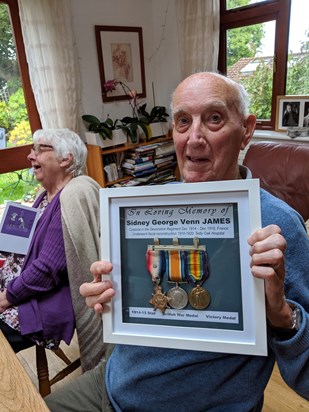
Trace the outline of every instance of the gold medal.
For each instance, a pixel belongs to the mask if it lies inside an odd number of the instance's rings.
[[[193,288],[189,294],[189,301],[191,306],[196,309],[200,310],[205,309],[209,306],[211,299],[209,292],[205,289],[199,285],[194,288]]]
[[[202,288],[202,285],[209,276],[208,263],[206,249],[201,250],[188,251],[190,252],[184,251],[184,266],[187,279],[192,283],[196,285],[189,294],[189,302],[191,306],[195,309],[199,310],[206,309],[209,305],[211,301],[211,298],[209,293],[206,289]]]
[[[160,285],[156,285],[154,289],[154,294],[153,292],[152,297],[149,302],[151,304],[154,306],[154,310],[159,309],[163,314],[168,307],[169,307],[170,297],[166,296],[166,294],[162,292],[162,288]]]

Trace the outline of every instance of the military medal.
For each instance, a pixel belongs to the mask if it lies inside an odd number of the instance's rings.
[[[166,253],[166,259],[167,261],[166,266],[168,269],[168,282],[175,282],[176,285],[168,291],[167,295],[170,299],[169,306],[175,309],[182,309],[187,306],[188,302],[188,296],[185,290],[179,287],[178,283],[183,282],[187,283],[183,269],[181,251],[177,250],[171,250]]]
[[[156,285],[154,289],[154,294],[153,292],[152,297],[149,302],[150,303],[154,306],[154,310],[158,309],[163,313],[164,313],[166,309],[167,309],[171,299],[164,293],[162,292],[162,288],[160,285]]]
[[[165,252],[162,250],[152,250],[151,248],[147,250],[146,259],[147,269],[151,277],[152,281],[154,285],[154,292],[149,302],[151,304],[154,306],[154,310],[159,309],[163,314],[168,307],[170,299],[162,290],[162,288],[160,285],[162,278],[165,272],[166,265],[165,260]]]
[[[205,309],[209,306],[211,299],[209,292],[201,286],[209,276],[206,251],[204,250],[193,250],[191,251],[183,251],[184,259],[184,269],[186,277],[188,281],[196,285],[189,294],[189,302],[192,307],[199,310]]]
[[[168,298],[170,298],[169,305],[169,306],[175,309],[182,309],[186,307],[188,303],[188,296],[185,290],[178,286],[178,283],[176,283],[176,286],[169,290],[167,294]]]
[[[189,294],[189,299],[190,305],[194,308],[199,310],[207,308],[209,306],[211,298],[209,293],[206,289],[202,288],[199,284],[194,288],[193,288]]]

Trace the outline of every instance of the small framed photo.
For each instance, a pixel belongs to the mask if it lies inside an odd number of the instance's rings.
[[[276,117],[276,131],[286,131],[290,128],[305,128],[309,127],[309,96],[291,96],[288,95],[284,96],[277,96]]]
[[[36,225],[38,221],[40,212],[39,209],[31,207],[14,202],[7,202],[0,224],[0,251],[9,252],[26,255],[32,239]]]
[[[116,89],[107,93],[104,87],[105,83],[111,80],[115,80],[120,81],[128,86],[132,90],[136,90],[138,97],[146,97],[145,78],[143,44],[142,27],[112,26],[101,26],[95,25],[95,31],[98,59],[100,76],[103,102],[128,99],[128,97],[119,83],[116,87]]]
[[[266,330],[266,320],[263,281],[253,277],[250,267],[249,247],[247,239],[253,231],[261,227],[259,179],[222,182],[190,183],[124,188],[105,188],[100,191],[101,212],[101,258],[113,263],[113,273],[102,278],[111,276],[116,293],[111,302],[106,305],[103,315],[104,342],[206,351],[258,355],[267,355]]]

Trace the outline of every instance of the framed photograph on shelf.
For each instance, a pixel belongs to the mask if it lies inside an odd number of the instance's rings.
[[[96,25],[95,30],[98,59],[103,102],[128,99],[127,95],[120,84],[116,85],[116,90],[110,91],[106,93],[104,85],[107,81],[114,80],[122,82],[132,90],[136,91],[138,97],[146,97],[143,44],[142,27],[112,26],[102,26]]]
[[[309,127],[309,96],[300,96],[287,95],[283,96],[277,96],[276,117],[276,131],[286,131],[290,128],[305,128]]]
[[[105,235],[101,237],[101,258],[113,262],[113,270],[110,275],[116,292],[111,302],[106,305],[103,316],[104,342],[220,352],[261,355],[267,355],[264,286],[263,280],[253,278],[250,268],[249,246],[246,240],[252,232],[261,227],[259,179],[249,179],[236,181],[179,184],[125,188],[109,188],[101,190],[101,230]]]

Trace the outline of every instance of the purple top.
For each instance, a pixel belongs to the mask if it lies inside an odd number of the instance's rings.
[[[68,277],[61,219],[60,190],[45,210],[38,222],[27,254],[24,261],[20,276],[12,280],[7,287],[7,298],[11,304],[19,306],[19,318],[21,335],[36,333],[47,339],[63,340],[69,345],[74,332],[75,323]],[[46,193],[45,191],[36,200],[33,207],[37,207]]]

